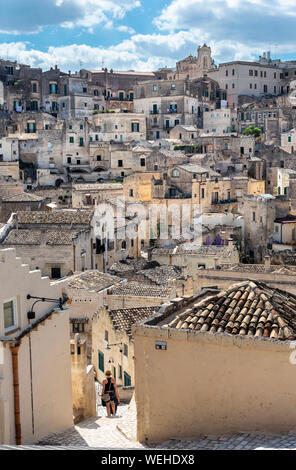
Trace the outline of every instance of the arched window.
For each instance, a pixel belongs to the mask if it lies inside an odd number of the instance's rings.
[[[172,171],[172,177],[178,178],[180,176],[179,171],[175,169],[175,170]]]

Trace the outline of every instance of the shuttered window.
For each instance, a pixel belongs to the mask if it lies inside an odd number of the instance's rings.
[[[99,350],[98,353],[98,363],[99,371],[100,369],[103,373],[104,371],[104,353]]]

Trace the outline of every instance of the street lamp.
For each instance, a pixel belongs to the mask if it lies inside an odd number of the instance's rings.
[[[35,318],[35,313],[33,309],[36,303],[41,302],[51,302],[58,303],[58,305],[57,309],[61,310],[65,310],[68,308],[64,307],[63,306],[63,298],[55,299],[43,297],[33,296],[29,294],[27,296],[28,301],[30,299],[37,299],[33,304],[30,311],[27,314],[27,318],[30,320]]]

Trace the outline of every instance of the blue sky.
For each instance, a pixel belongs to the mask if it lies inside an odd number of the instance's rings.
[[[0,57],[11,59],[45,69],[58,64],[62,70],[78,70],[81,66],[87,68],[101,68],[102,64],[107,67],[116,70],[130,69],[148,71],[164,66],[174,66],[176,61],[191,54],[196,55],[197,46],[205,42],[210,45],[216,63],[232,60],[254,60],[265,51],[270,50],[272,58],[296,59],[296,41],[295,37],[296,15],[296,0],[244,0],[57,0],[0,0],[1,19],[0,24]]]

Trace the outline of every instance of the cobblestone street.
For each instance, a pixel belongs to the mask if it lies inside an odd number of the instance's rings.
[[[276,450],[291,449],[296,449],[296,432],[282,436],[247,433],[241,432],[231,436],[205,436],[196,440],[187,440],[171,439],[158,445],[146,445],[135,441],[136,418],[135,409],[123,403],[118,409],[118,416],[114,418],[107,418],[105,408],[98,406],[98,416],[86,420],[63,432],[54,434],[47,437],[35,444],[43,447],[52,446],[62,448],[86,448],[109,449],[141,449],[202,450],[267,450],[272,449]]]
[[[287,449],[292,450],[296,450],[296,433],[292,433],[282,436],[247,433],[242,432],[229,436],[207,436],[194,440],[189,440],[171,439],[157,445],[146,445],[136,441],[136,410],[133,400],[130,405],[126,404],[121,404],[118,409],[116,417],[108,418],[106,415],[106,409],[102,407],[99,400],[97,406],[97,416],[88,419],[62,432],[49,435],[39,441],[26,446],[3,446],[0,448],[15,449],[33,449],[44,450],[49,448],[62,449],[127,449],[148,450],[150,449],[187,450],[282,450]]]

